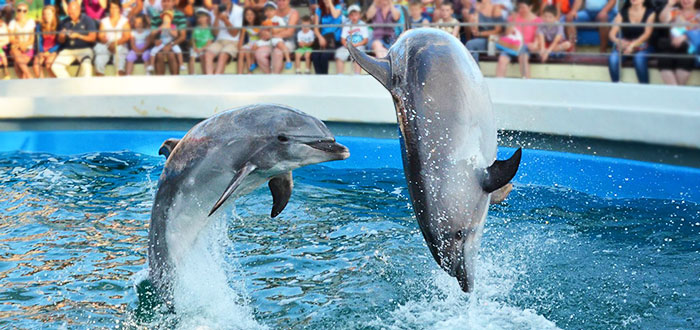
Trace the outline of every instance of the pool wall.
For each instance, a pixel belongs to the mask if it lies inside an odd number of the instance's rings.
[[[634,198],[675,199],[689,202],[700,203],[700,169],[604,157],[538,150],[526,149],[523,153],[521,167],[514,181],[518,184],[528,184],[546,186],[552,189],[572,189],[603,198]],[[72,155],[96,152],[113,152],[128,151],[157,156],[158,148],[165,139],[174,137],[178,138],[184,135],[184,131],[43,131],[36,132],[23,131],[0,132],[0,152],[14,152],[19,150],[29,152],[46,152],[55,155]],[[350,160],[325,163],[322,166],[355,170],[384,168],[403,169],[398,139],[385,139],[350,137],[338,137],[339,142],[345,144],[351,151]],[[515,149],[501,147],[499,151],[499,158],[503,159],[508,157]]]
[[[395,123],[396,119],[389,93],[371,77],[367,76],[228,75],[224,76],[172,76],[162,77],[146,76],[0,81],[0,130],[23,129],[18,125],[12,126],[16,120],[45,118],[203,118],[227,109],[254,103],[277,103],[290,105],[327,121],[359,123]],[[696,87],[688,87],[549,80],[487,79],[494,105],[499,129],[569,136],[597,138],[618,141],[630,141],[700,149],[700,93]]]

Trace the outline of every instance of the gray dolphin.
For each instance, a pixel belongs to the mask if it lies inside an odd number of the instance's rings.
[[[393,97],[400,130],[403,164],[414,212],[426,242],[434,258],[441,268],[457,279],[463,291],[468,292],[473,289],[474,267],[489,203],[503,200],[511,189],[509,182],[517,172],[521,156],[520,148],[507,161],[497,161],[497,133],[489,93],[479,68],[462,44],[452,35],[434,28],[420,28],[404,32],[390,49],[386,58],[375,59],[358,50],[349,43],[351,56],[361,67],[387,88]]]
[[[167,139],[158,152],[168,157],[159,180],[159,184],[152,210],[149,232],[148,258],[150,267],[149,279],[161,297],[167,302],[172,298],[172,276],[182,259],[194,244],[198,236],[208,223],[208,218],[227,201],[250,192],[267,181],[273,198],[271,216],[276,217],[284,209],[291,195],[293,184],[291,171],[302,166],[329,161],[346,159],[349,155],[348,148],[335,142],[335,138],[321,121],[298,110],[278,105],[261,104],[226,111],[196,124],[181,140]]]

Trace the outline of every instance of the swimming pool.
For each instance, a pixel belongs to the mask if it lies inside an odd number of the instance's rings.
[[[270,196],[264,188],[236,201],[236,207],[207,233],[219,245],[206,247],[226,261],[214,273],[204,272],[208,260],[188,274],[192,281],[204,284],[187,302],[188,309],[165,319],[144,321],[132,285],[145,263],[149,212],[164,159],[155,154],[165,138],[182,136],[185,132],[105,131],[0,132],[0,244],[3,252],[0,262],[0,325],[27,328],[51,325],[84,328],[147,325],[172,325],[179,316],[181,326],[206,324],[213,327],[412,328],[700,328],[696,307],[700,299],[700,169],[545,151],[525,150],[513,192],[505,204],[490,207],[477,271],[476,292],[465,296],[455,281],[438,269],[426,247],[411,210],[402,170],[398,140],[338,137],[351,151],[350,159],[295,170],[295,190],[289,205],[277,219],[269,219]],[[212,285],[218,273],[229,275]],[[513,151],[502,148],[501,157]]]

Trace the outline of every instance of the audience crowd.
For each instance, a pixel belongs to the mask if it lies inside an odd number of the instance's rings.
[[[700,0],[409,0],[364,0],[357,3],[347,3],[343,0],[309,0],[308,15],[303,15],[284,0],[0,0],[0,61],[3,71],[0,76],[8,80],[11,69],[18,78],[53,77],[70,77],[69,66],[77,64],[79,76],[103,75],[110,60],[119,75],[131,75],[136,62],[142,62],[148,74],[180,74],[183,70],[193,75],[198,64],[204,74],[223,74],[231,61],[237,61],[237,73],[249,73],[258,68],[264,73],[280,73],[284,70],[307,73],[328,74],[330,63],[335,61],[335,71],[342,74],[349,59],[348,43],[382,58],[401,32],[404,21],[409,20],[413,26],[431,26],[445,31],[460,39],[476,60],[486,57],[497,60],[496,76],[505,76],[510,61],[518,61],[522,77],[530,78],[529,61],[547,62],[574,52],[579,32],[572,23],[598,22],[599,51],[607,55],[611,81],[619,82],[621,61],[628,59],[632,62],[639,82],[649,83],[648,64],[650,59],[655,59],[665,84],[687,84],[692,70],[698,67],[700,47]],[[351,72],[360,73],[360,67],[353,63]]]

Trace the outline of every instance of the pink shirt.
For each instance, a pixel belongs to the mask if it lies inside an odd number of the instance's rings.
[[[534,24],[529,25],[524,25],[520,26],[516,25],[516,27],[521,33],[523,37],[523,40],[526,44],[534,42],[536,35],[536,33],[538,26]],[[508,20],[512,23],[541,23],[543,22],[541,18],[537,17],[533,20],[529,21],[518,16],[519,15],[514,15]]]

